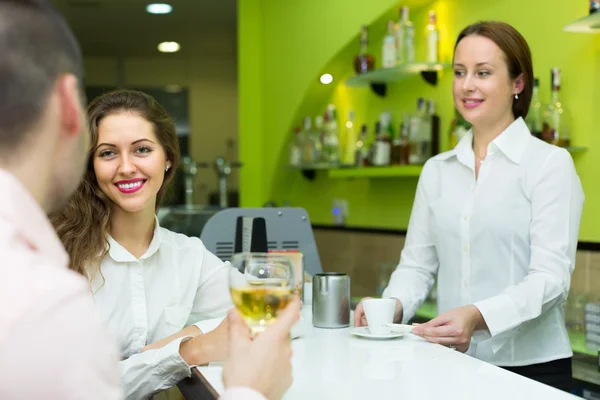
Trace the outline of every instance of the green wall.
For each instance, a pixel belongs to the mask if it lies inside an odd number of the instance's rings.
[[[481,19],[498,19],[512,24],[526,37],[532,50],[535,74],[541,79],[540,95],[545,102],[549,94],[550,67],[559,66],[562,71],[561,99],[570,112],[572,121],[571,143],[589,147],[589,152],[573,156],[586,194],[580,238],[587,241],[600,241],[600,228],[593,223],[600,217],[600,191],[593,183],[594,172],[600,170],[598,127],[594,121],[600,102],[599,57],[600,35],[567,33],[562,30],[564,25],[586,14],[588,2],[555,0],[503,0],[485,2],[474,0],[405,1],[401,3],[389,0],[312,0],[292,1],[270,0],[239,0],[240,158],[245,164],[241,176],[242,206],[260,206],[269,200],[305,207],[314,223],[330,223],[332,219],[330,211],[333,198],[343,198],[349,201],[349,225],[397,228],[407,227],[417,178],[353,179],[329,179],[321,172],[314,181],[308,181],[297,171],[286,171],[287,146],[293,127],[299,125],[303,116],[321,114],[328,103],[333,102],[338,106],[340,128],[350,108],[355,109],[357,126],[366,122],[371,130],[381,110],[391,109],[395,125],[399,124],[402,112],[413,112],[418,96],[435,99],[442,119],[442,145],[446,146],[450,117],[453,110],[451,92],[452,73],[444,71],[436,88],[426,84],[417,76],[389,86],[387,95],[383,100],[366,89],[345,87],[343,80],[352,74],[352,58],[358,51],[358,32],[362,24],[369,24],[370,51],[379,61],[381,41],[388,18],[396,20],[399,6],[405,4],[411,7],[411,18],[416,26],[418,40],[422,35],[429,9],[437,10],[441,34],[442,61],[450,61],[454,39],[464,26]],[[318,78],[323,71],[334,74],[335,83],[327,86],[318,84]],[[423,49],[418,44],[417,57]]]

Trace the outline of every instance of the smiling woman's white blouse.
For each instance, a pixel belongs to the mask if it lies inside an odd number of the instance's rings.
[[[561,306],[569,292],[571,274],[575,266],[575,258],[584,194],[571,157],[567,151],[533,138],[524,122],[520,117],[489,145],[486,159],[481,165],[478,179],[475,179],[471,131],[466,135],[453,150],[434,157],[427,162],[420,177],[401,260],[382,296],[399,298],[404,306],[404,323],[412,318],[430,290],[437,272],[438,313],[472,303],[480,310],[489,328],[489,335],[479,331],[474,337],[468,352],[484,361],[503,366],[515,366],[540,363],[571,356],[572,352]]]
[[[190,367],[179,354],[180,338],[160,349],[142,352],[143,347],[178,332],[188,325],[195,324],[205,333],[218,325],[232,306],[228,282],[229,263],[225,263],[207,250],[200,239],[179,234],[160,227],[157,220],[153,238],[147,251],[138,259],[109,236],[110,250],[101,263],[101,271],[105,281],[98,277],[92,284],[94,299],[111,334],[117,338],[123,360],[120,364],[122,380],[127,399],[144,399],[159,391],[170,388],[184,378],[190,376]]]

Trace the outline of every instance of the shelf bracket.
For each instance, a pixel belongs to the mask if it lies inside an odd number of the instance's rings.
[[[370,83],[371,90],[377,95],[381,97],[385,97],[387,93],[387,84],[383,83]]]
[[[305,178],[310,181],[313,181],[316,177],[317,171],[314,169],[302,169],[301,172],[304,177]]]
[[[438,81],[438,72],[436,71],[421,71],[421,75],[424,80],[428,83],[434,86],[436,86]]]

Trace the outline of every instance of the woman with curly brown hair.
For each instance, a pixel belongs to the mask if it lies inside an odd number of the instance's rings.
[[[162,106],[151,96],[137,91],[119,90],[104,94],[91,102],[88,111],[92,146],[88,155],[87,171],[82,183],[66,208],[51,219],[70,257],[70,267],[88,278],[95,301],[111,333],[117,338],[123,360],[120,367],[127,398],[146,398],[173,385],[190,374],[190,366],[224,359],[227,351],[227,320],[221,323],[228,309],[232,307],[227,280],[229,266],[207,250],[199,239],[172,232],[159,226],[155,213],[179,164],[180,156],[174,122]]]

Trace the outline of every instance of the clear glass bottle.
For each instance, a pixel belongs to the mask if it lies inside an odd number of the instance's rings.
[[[288,162],[290,166],[295,167],[301,167],[303,160],[303,150],[304,146],[303,145],[301,131],[299,127],[294,128],[294,133],[289,145],[289,158]]]
[[[391,142],[389,136],[389,125],[391,122],[389,112],[385,112],[381,114],[380,121],[376,123],[375,140],[373,145],[372,164],[375,166],[386,166],[390,164],[391,148]]]
[[[342,164],[346,164],[350,165],[354,164],[355,153],[355,146],[358,140],[356,130],[354,124],[354,111],[350,110],[348,114],[348,118],[345,124],[345,133],[344,137],[340,139],[341,146],[343,150]]]
[[[368,129],[366,124],[362,125],[360,136],[356,142],[354,153],[355,155],[355,166],[360,167],[364,167],[369,165],[369,148],[367,144]]]
[[[339,140],[339,132],[337,122],[337,113],[334,105],[330,104],[325,114],[325,122],[323,134],[322,157],[324,163],[335,165],[339,165],[341,156]]]
[[[304,120],[304,125],[303,130],[301,134],[303,143],[303,165],[312,165],[316,164],[320,161],[321,155],[321,144],[320,139],[318,135],[312,128],[311,118],[307,115]]]
[[[364,25],[361,30],[360,41],[361,46],[360,53],[354,58],[354,62],[355,72],[358,74],[367,72],[373,70],[375,66],[375,59],[372,55],[368,54],[368,29],[366,25]]]
[[[532,135],[540,139],[542,135],[542,107],[541,103],[539,99],[539,78],[534,78],[534,83],[532,93],[532,97],[530,105],[527,116],[525,121]]]
[[[397,64],[409,63],[414,62],[415,57],[414,54],[414,27],[409,18],[409,9],[406,5],[401,8],[401,16],[396,33],[397,59]]]
[[[394,22],[389,20],[388,25],[388,29],[387,33],[384,37],[382,47],[382,68],[392,68],[396,66],[397,62],[397,56],[396,39],[394,33]]]
[[[561,86],[561,77],[559,68],[555,67],[551,69],[551,76],[552,88],[551,101],[544,111],[542,131],[542,136],[543,140],[556,145],[565,147],[569,145],[569,129],[570,127],[568,114],[559,98],[559,94]]]
[[[429,22],[426,29],[426,36],[427,52],[426,61],[429,63],[439,63],[439,31],[436,24],[436,14],[433,10],[429,12]]]
[[[428,124],[425,106],[425,102],[424,98],[418,98],[416,112],[411,116],[410,121],[409,139],[410,153],[409,160],[410,164],[422,164],[426,161],[428,152],[427,137],[430,136],[430,124]]]
[[[451,123],[450,131],[449,136],[449,146],[452,150],[458,143],[466,134],[471,127],[469,123],[465,120],[459,112],[455,108],[455,115]]]

